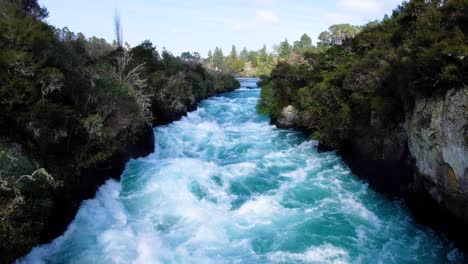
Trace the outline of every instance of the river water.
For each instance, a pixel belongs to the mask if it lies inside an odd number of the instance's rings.
[[[375,192],[364,182],[353,175],[339,157],[331,152],[318,154],[315,142],[294,131],[281,130],[269,125],[268,119],[257,115],[255,109],[260,91],[253,80],[241,80],[243,85],[240,89],[208,99],[200,103],[198,110],[172,124],[155,128],[156,152],[145,158],[129,161],[120,181],[110,180],[99,189],[94,199],[83,202],[77,216],[64,234],[49,244],[36,247],[18,263],[453,263],[462,261],[461,254],[439,235],[415,224],[402,202],[390,200]]]

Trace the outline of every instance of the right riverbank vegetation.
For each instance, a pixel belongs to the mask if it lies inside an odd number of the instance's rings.
[[[269,76],[265,76],[260,84],[263,88],[260,101],[257,107],[259,112],[276,120],[289,117],[294,120],[293,125],[307,130],[313,133],[313,137],[328,147],[338,148],[354,137],[371,134],[380,135],[404,122],[405,116],[413,108],[416,97],[443,96],[451,88],[461,89],[467,87],[468,69],[468,3],[462,0],[431,1],[413,0],[399,6],[392,14],[379,21],[371,22],[362,27],[345,30],[337,30],[331,27],[329,32],[322,33],[319,44],[301,52],[285,53],[290,56],[281,57]]]

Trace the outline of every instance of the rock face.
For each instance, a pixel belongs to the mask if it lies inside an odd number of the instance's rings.
[[[468,88],[457,90],[453,89],[448,91],[444,97],[417,98],[413,112],[407,119],[408,144],[411,155],[414,159],[416,167],[416,181],[423,186],[438,203],[445,207],[456,216],[468,222],[468,97]]]
[[[461,249],[468,252],[468,246],[466,242],[468,237],[468,96],[468,88],[448,90],[447,94],[416,99],[412,110],[406,115],[405,122],[392,130],[379,130],[379,120],[374,121],[368,131],[374,132],[354,138],[339,150],[344,160],[355,174],[366,179],[375,189],[391,196],[403,197],[417,220],[423,224],[444,232]]]
[[[416,99],[413,110],[407,114],[405,123],[390,131],[382,131],[355,138],[340,151],[343,157],[355,174],[366,178],[372,186],[378,190],[394,195],[412,196],[421,191],[425,192],[443,208],[446,209],[458,219],[468,224],[468,88],[462,89],[452,89],[442,96],[423,97]],[[378,131],[378,122],[374,122],[370,130]]]
[[[413,170],[412,161],[407,144],[407,135],[404,127],[397,127],[384,135],[356,137],[354,140],[342,148],[339,152],[354,174],[364,178],[378,191],[394,196],[404,195],[408,190],[412,188],[413,176]]]
[[[282,128],[292,128],[296,126],[299,118],[298,111],[296,110],[294,106],[290,105],[288,106],[283,108],[281,115],[276,121],[276,123],[277,127]]]

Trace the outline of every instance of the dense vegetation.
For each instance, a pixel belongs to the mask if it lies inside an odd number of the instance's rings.
[[[244,47],[239,53],[235,45],[233,45],[230,53],[225,57],[221,48],[216,47],[213,52],[210,50],[204,64],[209,68],[217,71],[230,73],[239,76],[249,77],[270,75],[272,71],[279,61],[287,61],[294,62],[302,56],[305,52],[318,49],[312,45],[312,40],[307,34],[303,34],[300,39],[291,44],[286,39],[278,44],[273,46],[273,51],[269,53],[265,44],[259,51],[249,51]],[[341,34],[342,30],[351,30],[356,33],[360,28],[345,24],[332,26],[333,31],[326,35],[320,36],[326,40],[331,39],[333,34]]]
[[[390,17],[386,17],[381,21],[372,22],[361,28],[349,28],[336,33],[336,27],[331,27],[329,32],[325,32],[320,35],[320,42],[315,49],[306,51],[299,60],[292,62],[284,61],[279,63],[268,77],[260,83],[263,88],[260,101],[257,107],[259,112],[275,119],[281,118],[284,107],[291,105],[296,109],[298,114],[296,125],[311,132],[323,145],[333,148],[341,147],[354,137],[379,137],[404,122],[405,114],[411,111],[415,98],[422,96],[442,96],[448,90],[466,87],[468,75],[468,2],[463,0],[413,0],[400,5]]]
[[[217,92],[221,92],[236,88],[239,84],[231,75],[207,70],[202,64],[174,56],[166,50],[159,53],[148,40],[133,48],[123,46],[118,33],[117,41],[112,45],[97,37],[87,38],[81,34],[75,34],[67,29],[57,29],[42,21],[48,15],[47,10],[39,6],[36,0],[0,0],[0,205],[0,262],[7,262],[27,252],[37,242],[56,199],[66,199],[72,188],[80,181],[79,176],[82,171],[107,160],[115,153],[137,139],[142,129],[176,119],[195,106],[196,102]]]

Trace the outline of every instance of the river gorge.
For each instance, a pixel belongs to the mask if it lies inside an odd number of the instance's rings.
[[[335,152],[318,152],[316,142],[293,130],[281,130],[269,124],[268,118],[259,116],[255,109],[260,92],[255,79],[241,79],[241,89],[221,94],[202,101],[196,110],[180,120],[154,129],[156,151],[147,157],[133,160],[128,163],[120,181],[108,180],[98,191],[95,198],[83,202],[74,220],[63,235],[48,244],[38,246],[16,263],[422,263],[454,263],[463,261],[463,256],[443,235],[417,224],[402,201],[389,199],[370,188],[366,182],[353,175],[347,166]]]

